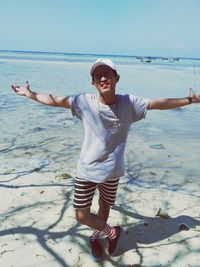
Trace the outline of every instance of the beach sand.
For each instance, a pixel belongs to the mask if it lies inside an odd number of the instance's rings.
[[[106,238],[102,235],[102,243],[105,248],[104,260],[100,263],[95,263],[90,255],[89,238],[91,231],[86,226],[80,225],[76,222],[72,205],[73,185],[73,178],[58,173],[54,174],[34,169],[28,173],[7,174],[1,183],[3,187],[1,196],[0,227],[0,266],[7,267],[24,267],[37,266],[41,267],[74,266],[90,267],[97,266],[181,266],[200,266],[200,211],[199,200],[197,196],[161,189],[148,188],[134,185],[127,185],[126,177],[121,179],[116,203],[112,209],[108,223],[112,225],[120,225],[124,228],[119,241],[119,247],[115,257],[108,257]],[[154,217],[160,208],[169,214],[170,218]],[[179,226],[183,222],[189,229],[180,231]],[[97,200],[96,195],[92,209],[95,211]]]

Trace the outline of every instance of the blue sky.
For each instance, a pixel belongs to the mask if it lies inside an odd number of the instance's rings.
[[[200,0],[0,0],[0,49],[17,50],[52,51],[79,53],[119,54],[126,55],[178,56],[195,57],[200,57]]]

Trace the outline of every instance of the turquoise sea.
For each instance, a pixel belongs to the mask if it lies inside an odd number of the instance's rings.
[[[64,53],[13,51],[0,51],[0,109],[1,113],[0,122],[0,183],[2,187],[6,187],[10,181],[19,179],[26,174],[37,171],[51,175],[67,172],[75,176],[76,164],[78,158],[83,137],[83,129],[81,123],[73,118],[69,110],[48,107],[18,96],[10,88],[11,84],[23,84],[27,79],[33,91],[37,91],[59,95],[70,95],[82,92],[92,92],[96,89],[92,88],[89,72],[92,62],[101,57],[111,58],[117,64],[120,75],[120,81],[117,87],[119,93],[130,93],[150,98],[175,97],[186,97],[190,87],[195,87],[196,92],[200,92],[200,59],[182,58],[173,62],[159,58],[152,58],[150,63],[144,63],[134,56],[75,54]],[[199,195],[200,177],[200,105],[196,104],[177,109],[165,111],[149,111],[145,119],[133,125],[130,131],[125,156],[126,175],[121,179],[121,183],[132,184],[152,188],[163,188],[180,191],[187,194]]]

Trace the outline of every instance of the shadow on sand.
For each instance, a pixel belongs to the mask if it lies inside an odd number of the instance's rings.
[[[169,237],[171,237],[181,231],[179,228],[179,224],[185,224],[188,226],[188,230],[200,225],[200,221],[193,218],[189,216],[183,215],[173,218],[168,218],[168,219],[148,217],[132,212],[129,212],[118,206],[114,206],[113,209],[118,211],[123,214],[142,221],[129,227],[122,231],[119,242],[118,250],[114,256],[118,256],[128,251],[133,249],[137,250],[139,244],[149,245],[163,240],[169,238],[170,239],[167,242],[171,244],[172,242]]]

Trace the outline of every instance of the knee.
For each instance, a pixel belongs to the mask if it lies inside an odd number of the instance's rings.
[[[87,211],[83,210],[85,211],[77,210],[76,211],[76,219],[79,223],[84,224],[85,224],[85,222],[87,219],[89,212],[90,211]]]

